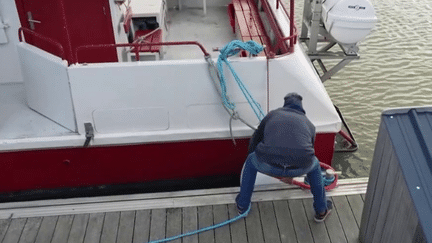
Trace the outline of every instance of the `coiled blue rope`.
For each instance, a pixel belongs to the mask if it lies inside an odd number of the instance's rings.
[[[184,237],[200,233],[206,231],[218,228],[226,225],[236,221],[241,218],[246,217],[250,211],[251,207],[251,205],[249,205],[249,207],[244,213],[226,221],[222,222],[218,224],[207,227],[194,231],[193,231],[179,235],[164,239],[152,241],[148,243],[159,243],[166,242],[178,239]]]
[[[252,41],[243,42],[238,40],[234,40],[225,46],[221,51],[217,62],[218,72],[220,79],[220,83],[222,100],[223,104],[227,109],[231,110],[232,114],[235,114],[235,104],[230,101],[227,94],[226,78],[223,71],[223,64],[225,63],[228,67],[232,74],[236,82],[243,93],[246,99],[256,115],[259,120],[262,120],[265,115],[260,105],[253,97],[245,85],[241,80],[232,66],[227,57],[233,56],[239,53],[240,51],[245,50],[254,55],[256,55],[262,51],[263,51],[263,46],[251,40]]]

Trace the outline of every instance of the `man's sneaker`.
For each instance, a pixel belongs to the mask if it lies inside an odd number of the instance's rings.
[[[315,222],[319,223],[324,222],[324,220],[327,218],[328,214],[329,216],[333,207],[332,205],[332,201],[331,200],[327,200],[327,209],[324,213],[320,214],[315,214],[314,219]]]

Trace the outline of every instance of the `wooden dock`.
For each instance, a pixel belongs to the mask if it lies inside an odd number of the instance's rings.
[[[6,203],[0,204],[0,242],[5,243],[50,242],[54,243],[91,242],[118,242],[123,243],[134,242],[146,242],[180,234],[218,223],[237,216],[234,200],[239,188],[222,188],[224,189],[203,190],[105,197],[38,201],[34,202]],[[367,183],[367,179],[342,180],[339,187],[327,195],[333,200],[334,210],[324,223],[318,224],[313,221],[313,202],[310,192],[286,185],[278,185],[259,188],[255,190],[251,212],[247,217],[224,227],[176,240],[171,242],[217,242],[269,242],[273,243],[296,242],[358,242],[359,228]]]

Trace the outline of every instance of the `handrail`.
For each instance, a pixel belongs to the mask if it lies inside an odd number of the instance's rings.
[[[294,11],[295,13],[294,6],[294,0],[291,0],[290,3],[290,13],[288,13],[288,11],[281,0],[277,0],[277,5],[276,9],[278,9],[280,3],[280,6],[281,4],[283,10],[288,17],[290,21],[290,36],[284,38],[282,41],[290,40],[290,52],[293,52],[293,47],[295,43],[296,45],[297,40],[298,32],[297,28],[295,24],[294,17]]]
[[[51,44],[57,46],[60,51],[60,58],[64,59],[62,60],[68,60],[65,58],[65,54],[63,46],[58,42],[52,39],[34,31],[29,29],[25,27],[21,27],[18,29],[18,33],[19,41],[22,42],[23,42],[23,38],[22,36],[24,32],[25,32],[36,37],[41,39]]]
[[[205,57],[210,56],[210,55],[207,51],[202,44],[196,41],[181,41],[177,42],[164,42],[134,43],[130,43],[110,44],[88,45],[81,46],[77,47],[75,51],[76,57],[78,57],[78,52],[87,49],[105,48],[109,48],[116,47],[114,48],[123,47],[133,47],[135,48],[134,52],[136,53],[136,57],[138,61],[139,59],[139,51],[138,47],[145,46],[167,46],[188,45],[195,45],[199,47],[204,54]],[[78,61],[75,62],[78,63]]]
[[[271,7],[268,0],[260,0],[262,4],[263,9],[267,16],[270,26],[274,33],[276,38],[276,44],[273,48],[276,54],[278,50],[280,50],[285,53],[292,53],[294,50],[294,45],[297,39],[297,29],[294,22],[294,0],[290,0],[290,13],[286,8],[281,0],[276,0],[276,8],[277,10],[280,6],[288,17],[290,22],[290,36],[284,37],[277,22],[274,14],[271,9]],[[286,46],[286,40],[290,40],[289,46]]]

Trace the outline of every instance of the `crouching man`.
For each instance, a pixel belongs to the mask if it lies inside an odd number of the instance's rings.
[[[315,131],[315,127],[305,115],[305,112],[302,106],[302,97],[296,93],[289,93],[284,98],[284,106],[270,112],[261,122],[258,128],[254,133],[249,146],[249,154],[244,165],[242,175],[240,192],[236,199],[237,208],[240,214],[244,214],[250,206],[253,189],[258,171],[264,174],[275,177],[288,177],[290,178],[306,174],[311,187],[314,200],[313,204],[315,212],[314,220],[317,222],[323,222],[330,212],[332,207],[331,201],[326,199],[325,191],[319,162],[314,153]]]

